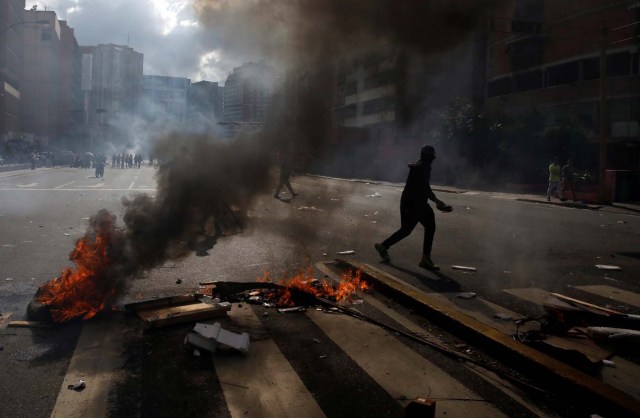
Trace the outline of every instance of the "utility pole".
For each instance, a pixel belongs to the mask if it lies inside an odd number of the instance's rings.
[[[599,113],[599,200],[602,202],[610,202],[610,197],[608,191],[606,179],[608,126],[607,128],[607,59],[608,29],[604,21],[601,25],[601,40],[600,63],[600,84]]]

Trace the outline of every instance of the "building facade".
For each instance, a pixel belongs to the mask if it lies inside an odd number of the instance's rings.
[[[74,33],[74,29],[68,26],[66,21],[60,21],[61,34],[60,57],[60,71],[58,118],[58,135],[70,148],[76,148],[76,143],[83,120],[83,100],[81,88],[82,58],[82,54]]]
[[[577,2],[561,2],[550,0],[509,0],[501,10],[495,10],[490,19],[490,38],[488,49],[487,105],[491,108],[525,112],[534,109],[551,121],[572,120],[582,125],[593,142],[597,142],[600,134],[601,72],[601,61],[605,63],[607,87],[605,94],[607,106],[605,129],[609,151],[609,166],[617,168],[640,168],[640,78],[639,74],[640,48],[640,3],[632,1],[588,0]]]
[[[147,119],[152,120],[161,120],[168,121],[181,126],[185,124],[187,113],[187,101],[190,83],[190,79],[176,77],[144,75],[142,79],[142,93],[139,108],[140,114]]]
[[[113,124],[120,118],[127,117],[135,113],[140,95],[143,71],[143,54],[138,52],[127,46],[111,44],[102,44],[95,46],[81,46],[82,56],[82,66],[81,87],[83,95],[83,123],[87,131],[87,149],[101,151],[107,141],[121,141]]]
[[[25,0],[2,0],[0,4],[0,137],[16,136],[20,131],[21,96],[23,40],[23,14],[25,6]]]
[[[223,110],[224,88],[216,82],[205,81],[201,81],[190,84],[188,98],[188,112],[187,119],[190,126],[200,131],[216,131],[219,126],[218,122],[223,120]]]
[[[32,135],[40,140],[42,145],[47,145],[57,138],[59,118],[60,76],[61,25],[54,11],[24,10],[24,36],[23,65],[21,85],[21,132]]]
[[[224,99],[223,110],[225,122],[240,122],[261,123],[266,121],[271,103],[274,86],[275,77],[273,69],[261,61],[257,63],[246,63],[239,67],[234,68],[233,73],[229,75],[225,83],[224,90]]]

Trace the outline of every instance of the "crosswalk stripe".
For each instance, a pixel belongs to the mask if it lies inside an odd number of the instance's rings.
[[[610,286],[606,285],[587,285],[585,286],[575,286],[574,288],[593,294],[617,301],[629,305],[640,308],[640,295],[636,293]]]
[[[243,356],[212,356],[218,378],[221,383],[228,408],[233,418],[237,418],[249,416],[255,418],[297,418],[302,417],[321,418],[326,416],[288,361],[270,338],[251,342],[249,352]],[[260,321],[249,306],[245,305],[240,309],[236,303],[229,313],[233,324],[245,329],[264,331]]]
[[[330,315],[313,310],[307,312],[308,317],[330,338],[388,393],[396,399],[414,399],[420,397],[443,398],[452,398],[478,400],[479,396],[397,339],[386,331],[376,326],[348,316]],[[489,403],[482,402],[469,409],[468,404],[443,399],[438,401],[438,415],[476,417],[497,417],[504,416],[501,412]]]

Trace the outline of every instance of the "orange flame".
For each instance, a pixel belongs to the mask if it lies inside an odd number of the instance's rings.
[[[95,235],[95,241],[89,233],[75,243],[76,245],[69,258],[76,264],[76,268],[67,268],[62,272],[61,276],[46,283],[40,288],[39,302],[49,306],[52,318],[56,322],[63,322],[78,317],[89,319],[104,309],[106,305],[113,301],[117,295],[117,289],[108,280],[106,270],[110,263],[107,252],[111,236],[107,233]]]
[[[277,282],[285,287],[276,304],[280,306],[290,306],[294,305],[292,294],[293,289],[318,297],[325,298],[332,298],[338,301],[352,301],[357,290],[365,291],[370,289],[370,286],[362,279],[360,270],[344,272],[341,277],[340,283],[335,285],[326,281],[316,281],[313,276],[313,269],[309,266],[307,269],[300,272],[290,278],[282,278]],[[271,282],[270,274],[266,271],[263,276],[258,279],[259,282]]]

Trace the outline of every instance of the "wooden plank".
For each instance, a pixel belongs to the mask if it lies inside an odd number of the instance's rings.
[[[583,301],[560,294],[556,293],[551,293],[551,295],[556,297],[565,302],[567,302],[570,304],[575,304],[588,309],[596,310],[596,311],[608,314],[622,314],[621,312],[609,309]]]
[[[47,328],[51,327],[51,324],[46,323],[42,322],[26,321],[18,320],[20,321],[11,321],[8,323],[8,327],[11,328]]]
[[[190,294],[188,295],[183,295],[167,297],[125,304],[124,307],[127,310],[137,311],[142,310],[162,307],[165,306],[173,306],[192,303],[199,300],[202,295],[194,294]]]
[[[628,291],[607,285],[588,285],[586,286],[575,286],[576,289],[620,302],[632,306],[640,308],[640,294]]]
[[[154,309],[137,311],[138,316],[143,320],[146,328],[157,328],[187,322],[202,320],[216,317],[225,316],[230,307],[210,305],[202,302],[192,304]]]
[[[368,264],[361,263],[356,260],[337,260],[340,264],[353,269],[360,269],[363,273],[363,278],[396,295],[411,299],[424,310],[440,317],[441,320],[450,322],[481,339],[485,344],[492,344],[495,348],[509,354],[520,362],[526,361],[530,367],[535,367],[539,373],[545,372],[557,378],[556,385],[561,385],[568,389],[577,389],[583,394],[589,397],[590,405],[597,411],[607,411],[608,415],[625,416],[638,416],[640,409],[640,402],[628,394],[562,362],[533,348],[516,341],[512,338],[466,314],[460,312],[454,307],[434,299],[431,295],[421,291],[415,292],[401,280],[387,273],[383,274],[376,273]]]

